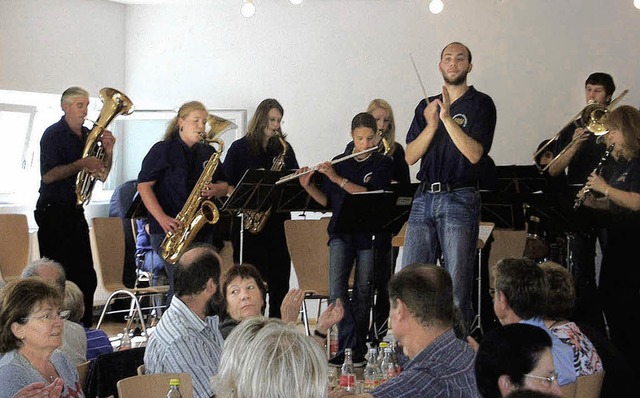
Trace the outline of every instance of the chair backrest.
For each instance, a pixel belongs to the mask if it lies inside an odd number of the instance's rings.
[[[562,397],[565,398],[574,398],[581,397],[576,394],[576,391],[577,387],[575,382],[573,383],[567,384],[559,387],[562,393]]]
[[[95,266],[99,274],[98,280],[102,280],[103,285],[106,290],[110,292],[125,288],[122,280],[123,275],[125,251],[124,234],[121,218],[116,217],[97,217],[92,219],[92,226],[91,233],[95,240],[95,256],[97,260]]]
[[[148,374],[132,376],[118,381],[117,388],[119,398],[154,398],[166,396],[169,389],[169,379],[176,378],[180,380],[180,391],[183,398],[193,398],[193,388],[191,376],[187,373],[158,373],[156,374]]]
[[[329,222],[329,218],[324,218],[317,220],[286,220],[284,224],[288,249],[298,280],[300,289],[320,295],[329,295],[329,248],[327,244],[328,238],[327,226]]]
[[[145,373],[145,365],[143,364],[141,365],[137,368],[137,374],[140,375],[144,375]]]
[[[26,215],[22,214],[0,214],[0,274],[3,280],[8,281],[19,277],[22,271],[29,261],[29,252],[30,248],[28,224]]]
[[[576,391],[575,396],[582,398],[599,398],[605,374],[604,372],[601,372],[590,375],[582,376],[577,377],[576,382]]]
[[[79,382],[84,392],[85,391],[86,393],[86,389],[85,385],[87,377],[87,375],[89,371],[91,363],[91,361],[87,361],[76,366],[76,368],[78,372],[79,376]]]

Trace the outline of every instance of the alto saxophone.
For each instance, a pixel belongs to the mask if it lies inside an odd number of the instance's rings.
[[[599,173],[601,170],[605,162],[607,161],[611,154],[615,144],[610,144],[612,145],[608,146],[596,167],[594,169],[592,173]],[[579,196],[575,200],[573,209],[578,209],[583,203],[586,197],[592,191],[588,188],[585,188]]]
[[[243,211],[243,228],[253,234],[257,234],[261,232],[264,227],[269,216],[270,216],[272,207],[270,205],[265,211]],[[280,132],[276,132],[276,136],[280,142],[280,143],[283,148],[282,152],[276,157],[270,170],[273,171],[281,171],[285,164],[285,159],[288,149],[286,142]]]
[[[218,166],[223,149],[224,143],[218,139],[212,139],[208,141],[211,144],[217,143],[219,149],[214,152],[207,162],[204,169],[192,190],[186,202],[181,210],[175,218],[183,225],[176,232],[168,231],[161,245],[161,255],[165,261],[171,264],[175,264],[178,260],[180,256],[190,244],[205,223],[214,224],[218,221],[220,216],[218,208],[212,201],[204,199],[201,195],[202,190],[209,184]]]

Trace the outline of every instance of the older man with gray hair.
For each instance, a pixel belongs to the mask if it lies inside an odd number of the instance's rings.
[[[85,331],[82,326],[74,322],[64,319],[63,343],[60,350],[68,357],[70,361],[76,365],[86,362],[87,342]],[[66,275],[63,267],[57,262],[48,258],[43,257],[28,264],[23,271],[21,276],[23,279],[36,276],[55,284],[64,298],[65,292]]]

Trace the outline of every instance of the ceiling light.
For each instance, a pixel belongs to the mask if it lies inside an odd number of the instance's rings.
[[[432,0],[429,5],[428,7],[431,13],[434,14],[438,14],[442,12],[444,8],[444,4],[442,0]]]
[[[302,0],[289,0],[290,3],[294,5],[299,5],[304,1]]]
[[[255,14],[256,10],[254,3],[253,5],[253,0],[244,0],[244,4],[241,8],[241,13],[244,17],[249,18],[253,16]]]

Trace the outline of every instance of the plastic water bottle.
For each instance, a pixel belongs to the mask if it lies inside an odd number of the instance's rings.
[[[340,382],[340,386],[348,392],[355,392],[356,382],[355,369],[353,363],[352,348],[345,348],[345,359],[341,369]]]
[[[128,328],[124,328],[123,330],[123,334],[121,340],[120,345],[118,350],[121,351],[129,349],[132,347],[132,343],[129,330]]]
[[[171,379],[170,378],[169,386],[170,384],[169,390],[167,394],[167,398],[182,398],[182,396],[179,388],[180,384],[180,380],[175,378]]]
[[[386,381],[396,376],[397,376],[397,366],[393,358],[392,354],[392,350],[390,347],[386,347],[384,351],[384,357],[381,365],[384,381]]]

